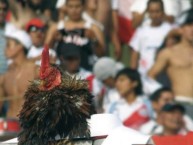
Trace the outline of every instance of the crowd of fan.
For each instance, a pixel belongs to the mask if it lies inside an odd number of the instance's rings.
[[[135,129],[145,134],[173,135],[184,134],[193,130],[193,115],[192,111],[193,107],[193,12],[190,0],[185,0],[56,0],[0,0],[0,97],[0,101],[1,115],[10,118],[16,118],[24,100],[23,96],[31,80],[38,77],[39,66],[41,63],[41,54],[44,46],[49,46],[50,50],[50,59],[53,64],[57,64],[70,75],[74,76],[78,79],[86,79],[90,90],[94,96],[95,105],[98,113],[112,113],[118,116],[125,126]],[[127,58],[128,65],[121,62],[123,55],[122,47],[127,47],[130,53]],[[108,54],[113,51],[114,53],[113,58]]]

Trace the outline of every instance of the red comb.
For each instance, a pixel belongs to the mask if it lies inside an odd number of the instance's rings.
[[[42,57],[40,70],[40,74],[38,75],[40,75],[40,79],[44,79],[46,77],[45,73],[46,69],[48,69],[50,67],[49,56],[49,49],[48,45],[45,45],[43,50],[42,53]]]

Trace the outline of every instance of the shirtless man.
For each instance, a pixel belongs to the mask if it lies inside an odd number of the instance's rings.
[[[158,74],[165,68],[170,79],[172,86],[172,88],[176,96],[177,101],[185,103],[185,108],[186,106],[187,113],[191,113],[189,115],[193,117],[193,115],[191,111],[193,108],[193,10],[191,10],[184,14],[185,20],[181,25],[180,31],[183,32],[182,35],[181,42],[178,44],[170,48],[167,48],[160,52],[154,65],[148,74],[150,77],[155,79]]]
[[[27,48],[29,48],[31,44],[31,42],[30,38],[26,32],[19,30],[6,37],[8,38],[7,42],[7,46],[5,51],[7,58],[11,59],[13,61],[9,67],[8,71],[4,74],[0,76],[0,94],[1,98],[0,107],[1,109],[3,101],[1,100],[6,99],[9,101],[9,106],[7,114],[8,119],[9,118],[17,118],[17,116],[22,106],[23,102],[24,101],[23,96],[30,82],[30,80],[33,80],[37,76],[36,72],[37,70],[36,66],[34,62],[30,62],[26,57],[26,52]]]

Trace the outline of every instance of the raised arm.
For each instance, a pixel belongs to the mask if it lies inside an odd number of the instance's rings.
[[[97,8],[98,6],[96,13],[96,17],[97,21],[101,22],[105,27],[108,22],[110,14],[111,8],[111,0],[96,0],[98,1],[98,5]]]
[[[136,50],[131,49],[131,54],[130,63],[130,67],[133,69],[137,69],[138,67],[139,56],[139,52],[135,51]]]
[[[50,47],[52,47],[54,43],[55,37],[57,34],[57,24],[54,24],[51,26],[50,27],[48,30],[47,35],[45,40],[45,44],[49,46]]]
[[[103,33],[100,28],[95,25],[92,26],[92,30],[94,33],[94,38],[95,36],[94,40],[95,38],[97,42],[96,46],[97,44],[96,49],[96,53],[99,57],[104,55],[105,51],[105,44],[104,37]]]
[[[12,13],[12,14],[17,21],[19,18],[19,14],[21,10],[22,12],[22,8],[21,4],[20,4],[15,0],[8,0],[9,4],[9,7]]]
[[[155,79],[157,75],[167,67],[169,63],[170,54],[170,50],[167,48],[164,49],[164,50],[159,53],[155,63],[148,73],[148,76],[151,78]]]

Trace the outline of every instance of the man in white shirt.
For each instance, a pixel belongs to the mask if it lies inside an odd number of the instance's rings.
[[[140,131],[141,132],[145,134],[159,134],[163,131],[162,122],[162,117],[160,112],[161,112],[164,105],[169,103],[173,103],[175,96],[174,98],[174,94],[171,89],[167,88],[161,88],[154,92],[150,97],[151,102],[152,106],[152,107],[154,111],[152,115],[152,119],[143,125],[141,126]],[[185,127],[187,130],[193,130],[193,122],[190,118],[190,117],[185,114],[184,114],[183,118]]]
[[[165,17],[164,15],[165,20],[171,23],[174,23],[176,18],[183,12],[191,8],[191,4],[189,0],[163,0],[164,5],[165,9]],[[148,0],[135,0],[135,1],[132,6],[131,9],[133,17],[133,26],[136,27],[136,28],[142,24],[147,24],[145,23],[149,21],[149,18],[146,12],[147,12],[147,6]]]
[[[148,2],[148,6],[147,10],[151,20],[151,24],[142,26],[137,29],[130,43],[130,45],[133,50],[131,57],[131,67],[135,69],[137,69],[138,67],[139,72],[142,76],[146,76],[147,73],[154,63],[154,61],[157,51],[161,45],[169,31],[172,29],[172,25],[164,21],[164,6],[162,1],[158,0],[151,0]]]

